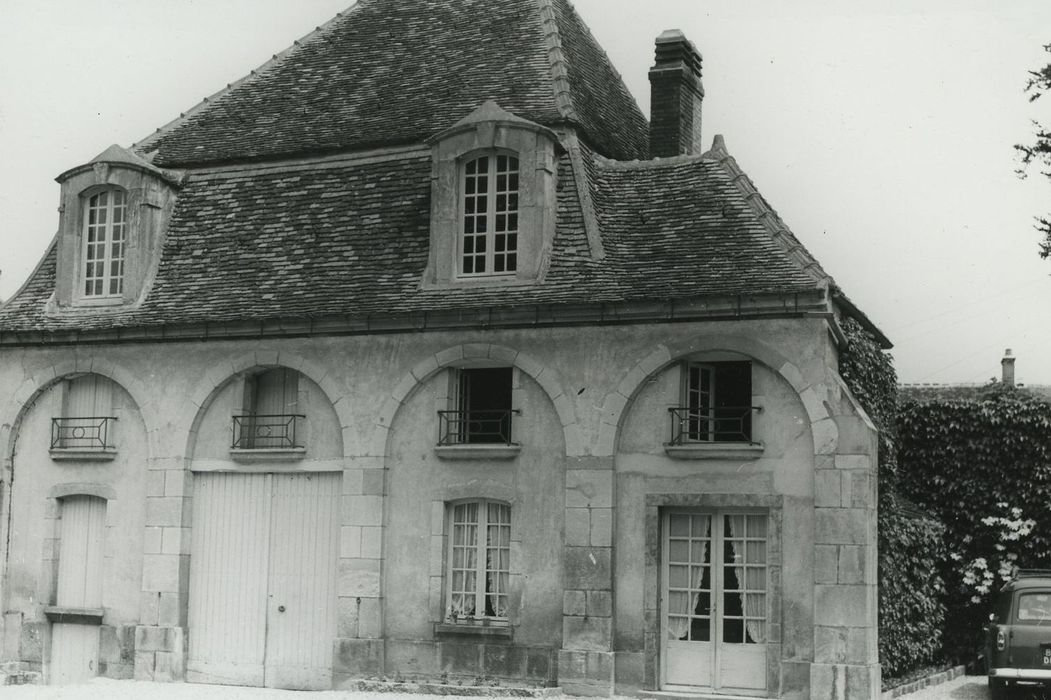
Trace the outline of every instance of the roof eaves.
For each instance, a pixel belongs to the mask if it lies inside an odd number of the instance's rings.
[[[211,106],[217,100],[238,87],[254,79],[279,64],[286,58],[305,44],[316,40],[326,32],[332,28],[334,24],[359,8],[362,3],[368,0],[359,0],[347,10],[338,13],[331,19],[294,42],[292,46],[274,55],[267,61],[241,78],[228,84],[217,92],[205,97],[198,103],[182,113],[176,118],[158,128],[151,134],[132,144],[131,148],[145,157],[150,153],[149,148],[161,137],[173,131],[194,116]]]
[[[833,284],[831,288],[831,297],[834,302],[842,306],[847,315],[857,320],[875,339],[882,349],[887,350],[893,348],[893,343],[864,312],[859,309],[846,295],[837,285]]]

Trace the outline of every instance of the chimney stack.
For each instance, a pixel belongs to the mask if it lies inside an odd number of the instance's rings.
[[[1007,386],[1011,387],[1015,387],[1015,357],[1013,357],[1011,349],[1005,349],[1005,356],[1001,359],[1002,371],[1002,383]]]
[[[649,71],[651,89],[650,157],[670,157],[685,154],[703,153],[701,142],[701,109],[704,92],[701,80],[702,57],[696,48],[678,29],[664,31],[655,41],[655,64]]]

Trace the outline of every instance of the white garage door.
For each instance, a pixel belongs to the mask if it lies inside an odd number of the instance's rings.
[[[190,585],[188,681],[315,690],[331,688],[332,641],[335,635],[335,577],[338,553],[340,473],[262,474],[207,473],[195,475],[193,530]]]

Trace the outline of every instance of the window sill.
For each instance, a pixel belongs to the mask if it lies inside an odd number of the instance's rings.
[[[55,606],[49,606],[44,609],[45,615],[50,622],[55,623],[70,623],[92,625],[101,625],[104,614],[103,608],[86,608]]]
[[[513,628],[506,624],[482,624],[475,622],[469,623],[435,623],[434,628],[435,635],[477,636],[482,637],[512,639],[513,635]]]
[[[485,460],[511,460],[518,456],[521,450],[521,445],[517,444],[508,445],[498,444],[465,444],[463,445],[439,445],[434,448],[436,456],[440,459]]]
[[[299,461],[304,459],[306,455],[306,447],[297,447],[295,448],[255,448],[251,449],[239,448],[231,448],[230,453],[231,459],[236,462],[249,463]]]
[[[702,443],[698,442],[679,445],[665,444],[665,453],[673,459],[692,460],[757,460],[763,455],[764,447],[761,443]]]
[[[50,455],[53,461],[110,461],[114,460],[117,454],[117,448],[50,448]]]

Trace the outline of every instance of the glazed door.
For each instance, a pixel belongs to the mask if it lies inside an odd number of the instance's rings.
[[[662,521],[662,595],[661,599],[662,649],[662,687],[669,689],[704,689],[731,694],[763,694],[766,689],[766,637],[768,606],[766,556],[767,516],[761,513],[665,511]]]
[[[331,688],[331,646],[335,633],[335,574],[338,552],[340,473],[252,474],[210,473],[195,476],[194,519],[190,584],[188,681],[317,690]]]

